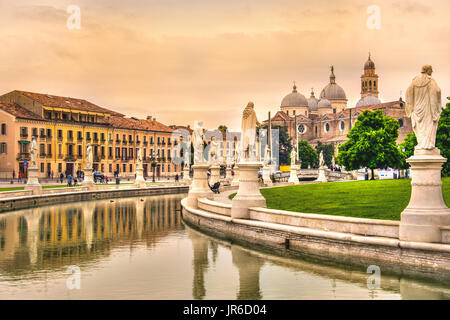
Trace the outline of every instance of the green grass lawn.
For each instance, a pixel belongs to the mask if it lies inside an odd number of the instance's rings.
[[[363,181],[341,182],[292,186],[267,189],[261,189],[261,193],[267,200],[267,208],[306,213],[314,213],[353,217],[392,220],[400,220],[400,214],[407,206],[410,198],[411,188],[411,180],[377,180],[375,181]],[[443,178],[443,195],[447,206],[450,206],[450,178]]]

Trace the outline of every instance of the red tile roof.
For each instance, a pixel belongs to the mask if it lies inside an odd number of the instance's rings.
[[[136,130],[146,130],[162,132],[168,132],[170,133],[174,131],[173,129],[155,120],[147,120],[132,118],[127,118],[115,116],[111,116],[109,119],[109,122],[113,127],[118,128]]]
[[[36,114],[31,112],[15,103],[4,102],[0,102],[0,109],[18,118],[28,119],[35,120],[42,120],[42,117]]]
[[[54,107],[58,107],[72,109],[77,110],[94,112],[101,113],[108,113],[112,115],[119,116],[123,116],[123,114],[98,106],[86,100],[68,97],[57,96],[45,94],[15,90],[19,93],[45,106]]]

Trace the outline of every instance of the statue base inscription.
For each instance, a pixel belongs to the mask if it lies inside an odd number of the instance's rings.
[[[297,185],[298,184],[300,183],[297,172],[299,168],[298,166],[294,165],[290,167],[290,176],[288,182],[288,183]]]
[[[27,183],[24,188],[24,190],[31,190],[34,195],[39,194],[41,194],[42,190],[42,187],[38,180],[39,170],[37,167],[29,167],[27,171],[28,174]]]
[[[204,198],[213,199],[213,192],[209,189],[208,182],[207,171],[210,165],[204,164],[194,165],[192,166],[194,173],[193,179],[189,189],[188,197],[187,198],[187,202],[189,206],[194,208],[198,208],[198,198]]]
[[[266,207],[266,201],[259,191],[259,184],[258,173],[263,163],[255,162],[241,162],[239,165],[239,188],[237,194],[232,201],[231,218],[248,219],[249,215],[248,208],[253,207]]]
[[[450,226],[450,210],[445,204],[442,193],[442,187],[441,172],[442,166],[447,160],[440,155],[440,150],[436,148],[431,150],[416,150],[414,155],[407,160],[411,167],[412,175],[412,190],[409,204],[406,209],[402,212],[399,233],[400,240],[407,241],[435,243],[442,242],[441,228]]]

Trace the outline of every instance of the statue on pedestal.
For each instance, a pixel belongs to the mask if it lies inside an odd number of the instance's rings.
[[[199,165],[197,164],[202,164],[204,161],[203,150],[204,146],[203,145],[204,135],[203,126],[202,128],[203,122],[196,121],[194,127],[192,138],[192,141],[194,149],[194,164]]]
[[[214,165],[218,163],[218,147],[219,145],[217,141],[216,142],[216,137],[213,136],[211,139],[210,145],[209,156],[209,162]]]
[[[436,135],[438,122],[442,111],[441,95],[441,91],[436,82],[431,76],[433,71],[431,65],[426,65],[422,67],[422,74],[414,78],[406,93],[406,115],[411,118],[413,129],[418,143],[415,150],[431,150],[435,148]]]
[[[138,148],[136,163],[136,168],[141,169],[139,168],[143,168],[142,150],[141,148]]]
[[[93,168],[93,155],[92,148],[90,144],[90,143],[87,144],[86,155],[86,161],[87,161],[85,169],[92,170]]]
[[[291,167],[295,166],[296,164],[296,153],[295,148],[293,148],[290,155],[291,159],[290,158],[291,162]]]
[[[33,135],[30,149],[31,165],[30,167],[33,168],[37,167],[37,155],[38,149],[36,139]]]
[[[321,151],[319,155],[319,168],[323,168],[325,164],[324,160],[323,151]]]
[[[241,154],[240,141],[236,140],[235,143],[235,164],[239,163],[241,158]]]
[[[243,114],[241,132],[241,147],[243,157],[243,161],[248,161],[255,160],[254,152],[253,152],[256,142],[256,126],[261,125],[257,119],[256,113],[254,109],[254,104],[250,101],[244,110]]]

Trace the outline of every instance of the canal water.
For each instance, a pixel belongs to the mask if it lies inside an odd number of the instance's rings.
[[[450,299],[450,282],[413,279],[402,275],[384,274],[382,268],[379,279],[374,268],[371,273],[367,273],[367,269],[314,261],[309,258],[288,258],[274,252],[255,249],[250,246],[235,244],[211,237],[184,225],[181,219],[180,204],[183,195],[139,197],[74,203],[30,209],[0,214],[0,299],[417,299]]]

